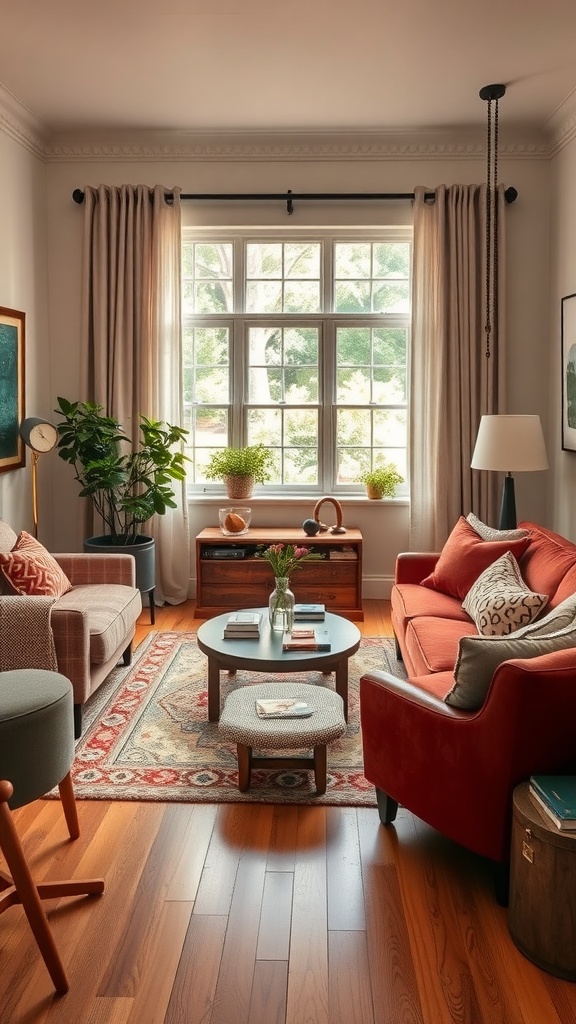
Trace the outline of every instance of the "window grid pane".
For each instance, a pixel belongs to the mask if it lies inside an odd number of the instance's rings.
[[[196,240],[190,230],[183,244],[183,392],[186,426],[191,432],[187,453],[192,460],[187,475],[189,485],[204,486],[206,464],[214,447],[262,443],[273,452],[272,478],[260,490],[360,491],[360,474],[385,462],[392,462],[407,480],[408,351],[411,241],[351,237],[346,241],[316,234],[308,240],[246,240],[239,231],[234,239]],[[334,313],[322,313],[323,295],[333,303]],[[246,312],[233,312],[234,294]],[[221,490],[221,484],[208,482],[208,490]]]
[[[316,313],[320,311],[320,291],[321,244],[317,242],[268,243],[262,242],[248,242],[246,246],[246,275],[245,308],[248,313]]]

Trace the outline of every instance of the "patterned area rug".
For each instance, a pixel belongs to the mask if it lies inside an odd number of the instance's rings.
[[[241,794],[237,785],[236,746],[221,740],[217,723],[207,722],[206,657],[198,650],[194,633],[154,632],[137,648],[131,667],[116,669],[85,706],[83,737],[78,743],[73,773],[75,792],[78,799],[151,800],[190,802],[227,802],[312,803],[372,806],[376,804],[373,786],[364,778],[359,720],[358,678],[367,670],[382,669],[404,677],[402,665],[395,659],[393,640],[363,638],[358,652],[349,661],[349,722],[345,736],[328,746],[328,784],[325,796],[315,796],[313,772],[296,770],[253,770],[250,790]],[[232,687],[273,680],[275,676],[239,671],[235,677],[221,673],[222,700]],[[303,682],[333,686],[333,678],[316,673],[298,673],[291,678]],[[283,682],[289,687],[286,676],[275,677]]]

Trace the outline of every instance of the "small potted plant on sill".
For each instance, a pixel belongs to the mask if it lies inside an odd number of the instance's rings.
[[[362,474],[360,481],[364,483],[366,487],[366,491],[368,499],[381,499],[384,497],[394,497],[397,485],[404,482],[404,479],[395,467],[389,464],[384,464]]]
[[[225,483],[228,497],[234,499],[242,499],[249,498],[252,494],[253,487],[255,482],[263,483],[271,477],[272,452],[262,445],[257,445],[240,448],[229,447],[215,450],[211,456],[206,471],[206,478],[214,480],[221,479]]]

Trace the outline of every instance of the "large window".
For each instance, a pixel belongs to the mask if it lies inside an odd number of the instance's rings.
[[[411,239],[406,229],[373,232],[345,230],[331,233],[307,232],[294,237],[272,236],[263,231],[230,234],[185,230],[183,245],[183,379],[186,428],[190,431],[188,481],[193,490],[214,490],[217,486],[206,481],[205,467],[213,449],[262,443],[274,453],[273,478],[261,488],[273,492],[335,493],[360,490],[359,478],[364,471],[390,461],[407,480],[407,376],[410,318]]]

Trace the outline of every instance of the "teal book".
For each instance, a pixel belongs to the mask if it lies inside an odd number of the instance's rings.
[[[576,830],[576,776],[537,775],[529,778],[529,791],[559,829]]]

